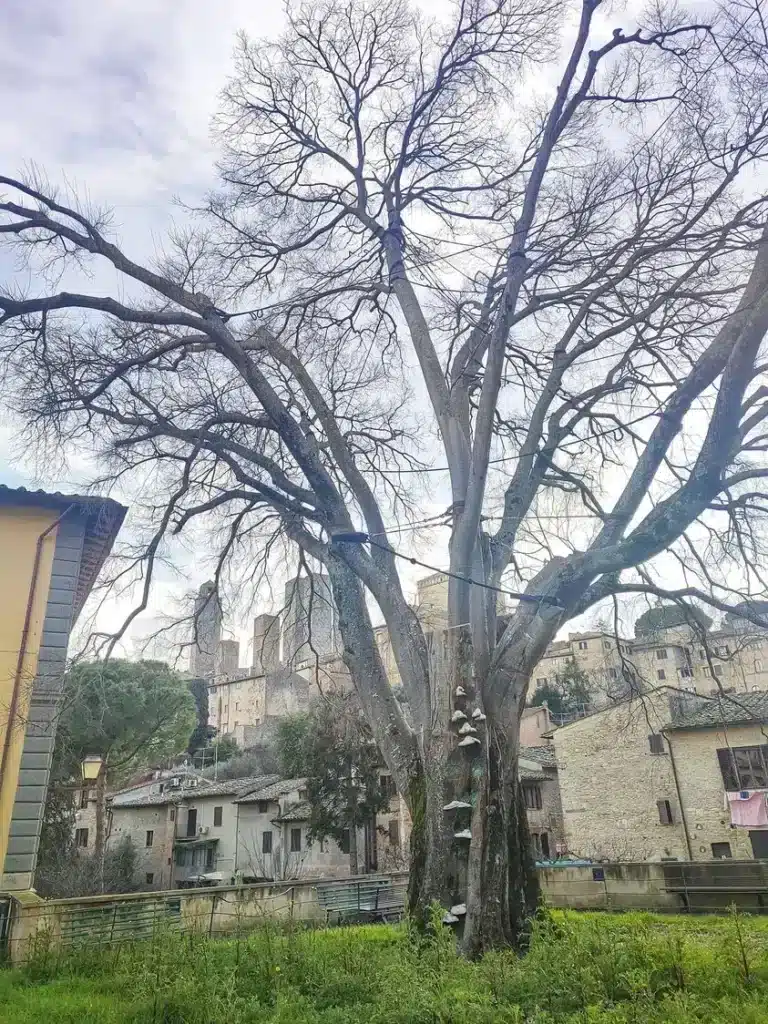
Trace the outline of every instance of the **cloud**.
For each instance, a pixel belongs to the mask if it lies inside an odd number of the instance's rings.
[[[37,0],[33,5],[21,0],[7,0],[0,8],[0,38],[4,40],[0,82],[5,100],[0,111],[0,163],[6,172],[17,172],[32,161],[45,169],[52,181],[67,179],[94,200],[114,206],[116,223],[128,232],[133,245],[150,249],[155,235],[167,225],[172,194],[193,198],[213,182],[214,151],[209,136],[210,119],[218,106],[218,95],[230,72],[235,31],[244,28],[255,34],[279,30],[281,15],[278,5],[234,0],[218,5],[200,0],[179,0],[169,5],[152,0],[107,0],[97,5],[88,0]]]
[[[171,203],[175,195],[193,203],[214,183],[215,151],[209,133],[210,120],[218,108],[218,96],[232,70],[235,33],[242,28],[254,35],[278,32],[282,21],[282,5],[274,2],[186,0],[162,3],[152,0],[36,0],[6,0],[0,6],[0,91],[0,173],[16,175],[33,164],[45,172],[51,183],[67,185],[95,205],[113,208],[113,231],[127,252],[139,261],[151,260],[161,245],[172,218],[183,216]],[[6,414],[0,424],[0,483],[73,490],[84,481],[84,465],[76,460],[67,468],[48,466],[44,477],[31,462],[8,463],[19,447],[13,443],[13,423]],[[92,289],[114,289],[115,274],[102,266],[89,284]],[[109,627],[128,609],[122,601],[106,611]],[[0,281],[6,281],[15,270],[11,261],[0,255]],[[39,284],[30,275],[22,282],[34,292]]]

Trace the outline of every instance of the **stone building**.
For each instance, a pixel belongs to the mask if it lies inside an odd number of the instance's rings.
[[[342,650],[337,623],[337,615],[329,577],[320,573],[295,577],[285,585],[285,609],[282,626],[282,644],[281,661],[292,669],[325,656],[337,654]]]
[[[549,743],[538,746],[522,746],[520,750],[520,773],[534,855],[537,861],[553,860],[566,850],[565,835],[556,757],[554,749]]]
[[[215,676],[218,649],[221,638],[222,612],[214,583],[210,581],[200,586],[194,607],[193,630],[193,644],[191,656],[191,673],[193,677],[211,679]]]
[[[229,639],[219,641],[217,652],[215,672],[215,677],[231,677],[239,674],[240,649],[240,645],[238,641]]]
[[[768,785],[768,747],[765,730],[768,719],[768,692],[705,697],[670,687],[662,687],[603,709],[554,731],[553,741],[558,764],[566,843],[570,853],[597,859],[618,860],[711,859],[715,857],[768,857],[768,809],[764,806]],[[742,791],[754,803],[755,813],[749,821],[739,805]]]
[[[276,775],[217,781],[182,773],[115,793],[111,800],[108,847],[129,837],[137,854],[137,882],[144,888],[160,890],[197,885],[229,884],[233,879],[248,882],[297,878],[342,877],[350,875],[349,843],[327,840],[310,842],[306,779],[281,779]],[[401,818],[401,801],[394,793],[389,811],[379,816],[376,829],[360,829],[357,836],[360,866],[385,870],[402,869],[407,857],[408,823]]]
[[[712,696],[722,691],[747,693],[768,690],[768,631],[730,615],[728,628],[701,632],[686,624],[658,630],[635,639],[618,638],[605,632],[571,633],[568,639],[552,642],[531,675],[531,690],[543,683],[552,683],[570,661],[575,662],[589,677],[592,688],[591,702],[580,711],[585,714],[613,701],[625,699],[633,694],[666,685],[699,694]]]
[[[631,642],[618,639],[612,634],[603,631],[571,632],[567,639],[554,641],[546,650],[544,655],[533,671],[530,684],[531,692],[538,686],[553,683],[565,670],[568,664],[572,662],[588,675],[593,689],[593,702],[598,705],[624,696],[626,688],[626,663],[631,647]]]

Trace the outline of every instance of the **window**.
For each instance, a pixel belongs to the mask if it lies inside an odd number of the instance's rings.
[[[725,789],[731,792],[744,790],[768,788],[768,745],[724,748],[716,750]]]
[[[532,785],[524,785],[523,788],[526,808],[531,809],[542,809],[542,800],[541,789],[539,785],[534,784]]]
[[[396,794],[396,788],[391,775],[381,775],[379,778],[379,784],[382,795],[387,798],[392,799]]]
[[[235,709],[236,711],[240,710],[240,704],[241,703],[237,702],[235,704]]]
[[[610,650],[612,645],[610,641],[604,639],[603,643],[603,647],[606,649]]]
[[[189,808],[187,815],[187,823],[186,836],[189,837],[195,836],[197,832],[197,809]]]
[[[710,668],[706,665],[703,669],[703,673],[705,677],[709,677],[710,675]]]
[[[718,649],[718,654],[722,657],[729,655],[730,651],[729,645],[725,644],[726,645],[721,645]]]
[[[213,823],[214,827],[220,827],[222,824],[223,810],[223,806],[215,806],[213,812]]]
[[[690,668],[686,667],[681,667],[679,670],[679,674],[681,678],[691,678],[692,672]]]
[[[205,851],[205,868],[206,872],[212,871],[214,867],[214,850],[213,846],[208,846]]]
[[[759,659],[755,659],[754,664],[754,672],[763,672],[763,662]]]
[[[145,880],[147,885],[152,885],[154,881],[154,872],[148,872],[145,876]]]
[[[290,853],[301,852],[301,828],[291,828],[290,833]]]
[[[170,811],[169,817],[171,822],[175,822],[176,813],[175,808],[171,808]]]
[[[88,848],[89,828],[80,828],[75,830],[75,842],[77,848]]]
[[[706,654],[705,649],[703,648],[699,648],[698,650],[698,654],[701,659],[705,658]]]
[[[299,800],[308,800],[308,791],[306,788],[298,789],[298,796]]]
[[[159,786],[159,793],[161,794],[164,792],[165,788],[165,787],[164,783],[160,783]]]
[[[539,677],[537,678],[536,679],[536,685],[539,686],[543,686],[547,684],[547,677]]]
[[[268,855],[272,853],[273,845],[273,835],[272,831],[264,831],[262,834],[262,853]]]
[[[268,813],[269,807],[269,801],[263,800],[258,800],[257,803],[258,812],[263,814]]]
[[[674,824],[674,819],[672,805],[668,799],[657,800],[657,806],[660,824],[665,825],[670,825]]]
[[[657,670],[657,678],[660,680],[665,680],[666,678],[666,673],[664,669],[661,669]]]
[[[344,829],[342,833],[340,848],[341,852],[345,854],[349,854],[350,850],[350,829]]]
[[[540,833],[540,846],[543,859],[548,860],[550,857],[550,852],[549,837],[547,833]]]
[[[714,665],[714,675],[719,678],[723,675],[723,665]]]
[[[400,824],[398,819],[390,819],[388,828],[389,836],[389,842],[390,846],[399,848],[400,844]]]
[[[80,792],[79,809],[87,809],[88,805],[88,791],[89,790],[85,789]]]
[[[618,675],[617,669],[612,667],[608,669],[608,675],[610,679],[615,680],[617,679]]]
[[[147,830],[145,838],[145,846],[148,848],[153,846],[154,834],[154,830]]]
[[[665,750],[664,737],[660,734],[651,733],[648,737],[650,753],[655,754],[665,754]]]
[[[584,650],[588,649],[588,641],[584,640],[578,642],[578,646],[580,650]]]
[[[656,660],[668,660],[668,652],[666,648],[661,648],[656,650]]]
[[[711,844],[712,855],[714,859],[730,859],[732,855],[730,843],[726,842],[715,842]]]

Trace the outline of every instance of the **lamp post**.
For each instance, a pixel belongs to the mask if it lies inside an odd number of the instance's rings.
[[[81,772],[84,783],[95,782],[96,796],[96,812],[94,852],[100,875],[102,890],[103,886],[105,844],[106,763],[100,755],[88,755],[81,761]]]

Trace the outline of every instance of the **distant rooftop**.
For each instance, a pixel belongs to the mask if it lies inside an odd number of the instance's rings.
[[[683,700],[673,709],[671,729],[715,728],[724,725],[760,724],[768,723],[768,691],[734,694],[723,694],[707,699]]]
[[[208,782],[202,779],[200,785],[195,787],[182,787],[175,789],[166,788],[163,793],[137,796],[130,792],[115,794],[112,800],[113,807],[134,808],[148,806],[159,806],[214,797],[227,796],[241,797],[255,790],[260,790],[269,785],[279,781],[279,776],[273,774],[260,776],[226,780],[219,782]]]
[[[241,795],[237,802],[242,803],[251,803],[261,801],[276,801],[281,797],[291,792],[306,788],[307,778],[298,778],[283,780],[272,776],[272,781],[257,789],[255,788]]]

